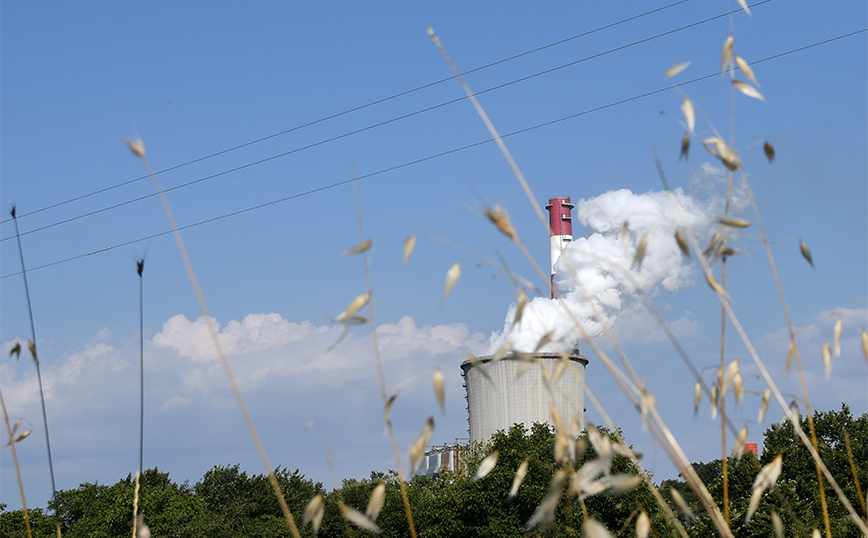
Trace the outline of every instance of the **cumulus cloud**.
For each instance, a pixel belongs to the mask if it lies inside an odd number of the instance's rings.
[[[319,466],[319,437],[313,434],[304,437],[303,425],[311,420],[320,425],[344,465],[351,461],[360,468],[341,469],[342,476],[365,476],[373,467],[369,456],[347,455],[363,445],[389,455],[388,439],[382,438],[382,404],[371,336],[366,327],[355,327],[330,353],[323,352],[343,333],[343,327],[290,321],[276,313],[254,313],[218,326],[218,336],[253,419],[271,452],[276,447],[289,451],[313,443],[304,455],[307,464],[278,453],[273,461],[304,468]],[[158,463],[161,469],[176,469],[185,474],[176,478],[198,478],[210,465],[243,462],[242,453],[256,465],[257,461],[224,373],[215,356],[206,318],[191,320],[179,314],[165,321],[157,334],[145,342],[146,467]],[[122,341],[101,330],[97,337],[83,340],[82,349],[41,364],[58,486],[65,489],[86,481],[114,482],[135,468],[138,441],[139,367],[138,337]],[[488,345],[484,335],[470,332],[465,324],[419,325],[409,316],[377,327],[378,341],[389,390],[401,387],[401,396],[392,413],[396,428],[411,433],[429,415],[439,411],[429,379],[434,369],[441,367],[446,377],[447,409],[454,415],[454,427],[441,426],[448,440],[463,434],[464,401],[458,364],[468,348],[476,352]],[[11,416],[23,418],[35,434],[19,446],[23,465],[33,465],[44,476],[44,452],[40,453],[41,415],[35,371],[31,360],[0,362],[4,396]],[[39,491],[35,499],[46,499],[43,482],[30,480]]]
[[[242,321],[232,320],[221,331],[219,321],[213,320],[214,327],[218,334],[218,339],[225,354],[229,356],[270,349],[333,331],[334,327],[326,326],[315,327],[308,321],[294,323],[286,320],[276,313],[264,314],[248,314]],[[183,315],[178,313],[163,324],[162,330],[153,337],[152,341],[155,346],[173,348],[179,355],[198,361],[217,360],[217,355],[207,317],[202,316],[192,322]]]

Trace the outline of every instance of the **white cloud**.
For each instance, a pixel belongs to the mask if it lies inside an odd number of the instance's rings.
[[[382,405],[371,338],[365,327],[356,327],[330,353],[323,352],[340,337],[343,327],[290,322],[277,314],[251,314],[220,328],[219,336],[247,406],[275,464],[297,466],[310,473],[323,466],[317,447],[302,456],[305,460],[289,459],[285,455],[307,445],[319,446],[319,438],[313,433],[303,438],[303,425],[311,420],[320,425],[338,459],[340,476],[364,476],[376,467],[370,462],[390,452],[388,440],[382,437]],[[146,465],[181,471],[177,479],[198,479],[211,464],[252,463],[254,472],[262,472],[220,363],[214,360],[206,322],[173,315],[145,347]],[[55,467],[60,488],[75,487],[83,481],[113,483],[135,468],[138,441],[139,363],[138,339],[119,341],[102,333],[106,340],[85,340],[85,347],[42,366]],[[430,385],[430,372],[439,365],[446,376],[447,409],[452,425],[439,425],[445,441],[464,434],[464,396],[458,365],[468,348],[475,351],[487,345],[483,334],[471,333],[463,323],[417,326],[411,317],[378,326],[379,343],[389,388],[403,387],[392,415],[402,444],[410,442],[409,437],[428,415],[440,413]],[[18,447],[22,462],[45,474],[41,414],[33,361],[0,362],[4,396],[11,416],[26,418],[33,426],[34,434]],[[42,504],[47,495],[41,490],[34,498]],[[364,458],[354,453],[362,448],[369,451]],[[98,469],[84,461],[104,462]],[[330,474],[323,469],[317,479],[326,479]],[[351,463],[365,468],[346,468]],[[9,470],[3,460],[3,475]]]

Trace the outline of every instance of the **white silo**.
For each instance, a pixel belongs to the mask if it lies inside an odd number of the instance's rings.
[[[584,401],[585,369],[589,359],[574,352],[568,356],[566,367],[557,379],[554,378],[558,363],[563,359],[561,353],[537,353],[530,357],[520,357],[513,355],[494,361],[492,356],[465,361],[461,366],[466,390],[470,441],[485,441],[499,430],[507,430],[517,423],[523,424],[529,429],[534,422],[552,423],[551,407],[555,407],[566,423],[577,420],[584,429]]]

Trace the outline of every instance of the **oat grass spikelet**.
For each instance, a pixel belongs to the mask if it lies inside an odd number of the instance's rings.
[[[460,262],[456,262],[452,266],[447,272],[442,299],[445,303],[445,301],[453,289],[459,278],[461,274]]]

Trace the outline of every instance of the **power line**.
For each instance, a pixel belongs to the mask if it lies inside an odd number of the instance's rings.
[[[165,192],[173,191],[274,160],[358,134],[447,106],[467,99],[466,95],[434,105],[348,132],[252,162],[229,169],[166,189]],[[742,10],[739,8],[648,37],[570,62],[476,92],[476,95],[481,95],[520,83],[623,50],[728,16]],[[22,236],[41,231],[127,205],[156,196],[156,192],[125,201],[29,230],[21,234]],[[755,8],[772,0],[763,0],[750,6]],[[179,165],[157,173],[159,174],[185,165]],[[0,238],[1,242],[11,239],[15,236]],[[495,65],[509,60],[505,59],[488,66]],[[190,163],[200,161],[209,157],[204,157]],[[97,192],[102,192],[115,187],[111,187]],[[125,185],[137,179],[120,184]],[[479,71],[482,67],[468,72]],[[277,135],[258,140],[262,141]],[[292,129],[283,133],[291,132],[296,129]],[[548,45],[537,50],[554,45]],[[216,155],[232,150],[226,150]],[[316,122],[306,125],[312,125]]]
[[[253,211],[340,186],[442,157],[493,142],[493,138],[487,139],[376,171],[360,176],[326,185],[288,196],[179,227],[180,231]],[[525,133],[641,99],[670,90],[673,88],[669,86],[599,106],[501,135],[502,139]],[[171,234],[171,230],[158,233],[121,243],[86,253],[59,260],[31,268],[29,272],[54,266],[129,245]],[[752,62],[753,66],[859,34],[868,32],[868,27],[852,32],[777,54]],[[677,85],[685,86],[721,75],[717,72],[704,76],[698,77]],[[20,271],[0,276],[1,279],[18,275]]]
[[[451,76],[407,90],[303,124],[204,156],[158,171],[158,175],[209,159],[312,126],[420,91],[453,80]],[[465,71],[462,75],[474,73],[538,52],[641,18],[687,2],[690,0],[680,0],[673,3],[630,17],[566,38],[484,65]],[[46,206],[17,216],[21,218],[61,206],[146,179],[149,177],[145,175]],[[12,220],[8,218],[0,222],[5,223]]]
[[[204,156],[156,172],[158,175],[215,157],[262,142],[330,120],[405,96],[452,80],[451,76],[404,91],[303,124]],[[566,38],[466,71],[461,75],[466,75],[486,69],[583,37],[671,8],[689,1],[690,0],[679,0],[679,1],[630,17]],[[54,208],[149,178],[145,175],[113,185],[32,211],[20,214],[19,218],[31,215]],[[8,222],[9,218],[0,221],[0,224]]]

